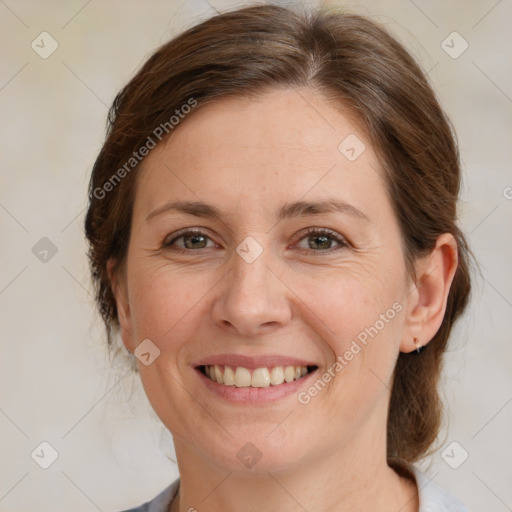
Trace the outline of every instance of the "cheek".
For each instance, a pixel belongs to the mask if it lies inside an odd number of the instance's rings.
[[[180,344],[180,340],[184,338],[184,331],[192,325],[197,311],[201,309],[201,300],[209,288],[203,274],[201,278],[194,277],[185,271],[162,267],[156,268],[146,268],[139,271],[134,269],[131,277],[130,306],[134,333],[138,341],[148,338],[158,345],[161,351],[169,352]]]
[[[140,272],[134,269],[132,273],[130,300],[134,333],[139,343],[145,339],[150,339],[159,349],[159,355],[150,366],[138,364],[141,380],[148,398],[153,408],[162,421],[174,434],[186,436],[190,423],[197,420],[199,412],[197,398],[192,396],[187,390],[187,381],[190,377],[191,368],[183,363],[186,358],[190,359],[190,341],[196,341],[202,325],[207,317],[207,291],[214,286],[207,284],[204,273],[200,277],[186,271],[174,270],[162,266],[157,268],[146,268]],[[200,350],[205,347],[195,343],[194,347]]]
[[[363,403],[370,404],[388,390],[398,354],[404,322],[403,285],[395,277],[401,275],[399,267],[393,272],[368,266],[362,267],[353,265],[349,268],[339,269],[328,276],[319,275],[312,279],[297,278],[291,287],[304,301],[301,311],[301,320],[308,324],[329,348],[329,358],[331,362],[323,375],[328,382],[326,388],[331,400],[339,404],[341,408],[328,414],[335,418],[339,415],[350,414]]]
[[[343,267],[317,273],[313,276],[306,277],[299,273],[288,277],[291,287],[304,304],[302,314],[309,310],[314,314],[307,315],[312,318],[317,317],[317,323],[333,342],[329,343],[337,353],[346,350],[351,341],[358,338],[364,343],[365,335],[371,337],[368,330],[375,335],[372,326],[376,326],[379,334],[388,335],[396,334],[401,324],[401,315],[403,296],[403,285],[394,277],[401,275],[398,268],[383,268],[370,265],[352,263]]]

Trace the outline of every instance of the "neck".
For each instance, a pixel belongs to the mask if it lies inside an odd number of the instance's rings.
[[[249,472],[230,471],[208,463],[204,458],[179,441],[175,439],[176,452],[180,471],[180,489],[170,512],[181,512],[206,509],[211,512],[243,510],[250,512],[265,510],[279,510],[283,512],[296,512],[300,510],[320,510],[328,512],[337,512],[349,510],[367,510],[417,512],[419,507],[417,488],[415,482],[399,475],[386,464],[385,442],[380,444],[385,448],[377,451],[373,442],[368,445],[353,442],[335,447],[287,471],[256,470],[257,465]],[[366,446],[366,450],[360,450],[361,446]]]

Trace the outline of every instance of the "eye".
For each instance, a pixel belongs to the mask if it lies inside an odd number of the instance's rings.
[[[348,247],[346,240],[335,232],[324,228],[310,228],[303,235],[296,247],[302,250],[313,250],[313,252],[322,253],[329,252]],[[171,248],[176,251],[182,253],[212,248],[216,246],[209,236],[202,231],[189,229],[189,230],[176,234],[170,240],[163,243],[163,249]],[[212,242],[208,247],[208,241]],[[306,242],[305,247],[302,241]],[[338,245],[333,247],[333,243]]]
[[[315,252],[325,252],[342,248],[348,247],[348,244],[345,239],[333,231],[323,228],[310,228],[300,240],[300,243],[296,246],[302,249],[311,249]],[[301,241],[306,241],[305,247],[300,245]],[[333,242],[338,243],[337,247],[332,247]]]
[[[168,248],[172,246],[176,247],[179,252],[185,252],[196,249],[207,249],[212,247],[213,245],[207,246],[209,238],[207,235],[200,231],[194,230],[188,230],[173,238],[169,241],[165,241],[163,245],[164,248]],[[215,244],[211,243],[215,246]]]

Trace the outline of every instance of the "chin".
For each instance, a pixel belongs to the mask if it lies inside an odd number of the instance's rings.
[[[308,442],[289,439],[285,440],[279,436],[277,431],[270,434],[271,429],[266,428],[260,433],[255,432],[253,426],[249,435],[236,435],[232,438],[226,436],[213,443],[210,436],[208,444],[195,448],[210,460],[211,464],[217,466],[222,470],[240,474],[268,476],[268,473],[288,472],[302,463],[305,455],[299,448],[308,446]]]

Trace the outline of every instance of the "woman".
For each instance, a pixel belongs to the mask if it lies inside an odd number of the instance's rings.
[[[256,6],[212,17],[162,46],[118,95],[111,110],[109,134],[93,168],[86,226],[93,276],[110,343],[119,332],[126,349],[134,354],[146,394],[154,410],[173,435],[180,477],[152,501],[134,510],[160,511],[295,510],[462,511],[466,509],[412,465],[429,451],[439,430],[442,407],[436,390],[443,355],[452,326],[466,307],[470,290],[469,251],[455,221],[460,172],[457,147],[448,122],[421,70],[401,45],[375,23],[358,16],[322,11],[299,14],[277,6]]]

